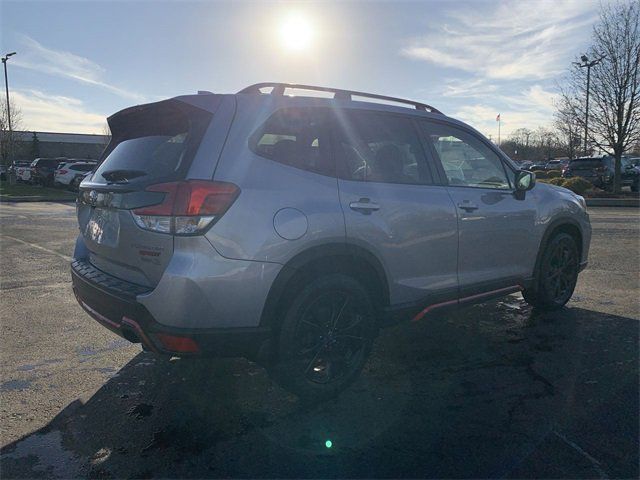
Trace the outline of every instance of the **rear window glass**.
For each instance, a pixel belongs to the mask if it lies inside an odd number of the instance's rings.
[[[285,108],[274,113],[249,139],[249,147],[256,154],[283,164],[326,175],[333,175],[334,169],[330,161],[328,126],[327,122],[328,114],[326,109],[309,107],[307,108]]]
[[[175,101],[165,101],[160,103],[133,108],[117,114],[109,120],[113,138],[103,156],[104,158],[93,177],[93,181],[111,183],[150,183],[183,179],[195,154],[212,115],[206,111]]]
[[[56,166],[60,163],[58,160],[52,159],[38,159],[33,162],[32,161],[32,166],[37,167],[46,168],[50,168]]]
[[[573,168],[598,168],[603,166],[603,162],[601,160],[597,159],[598,160],[575,160],[570,162],[570,166]]]
[[[96,167],[94,165],[86,164],[84,165],[74,165],[70,167],[70,169],[76,171],[87,172],[92,170]]]

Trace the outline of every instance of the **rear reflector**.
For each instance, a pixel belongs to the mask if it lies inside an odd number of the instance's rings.
[[[172,352],[187,353],[197,353],[199,350],[197,343],[191,338],[158,333],[155,335],[165,349]]]
[[[241,190],[233,183],[199,180],[188,180],[190,181],[173,182],[158,184],[147,187],[147,191],[166,193],[162,202],[158,204],[133,210],[133,216],[137,225],[141,228],[162,233],[171,233],[177,235],[194,235],[201,234],[224,214],[233,203],[239,194]]]

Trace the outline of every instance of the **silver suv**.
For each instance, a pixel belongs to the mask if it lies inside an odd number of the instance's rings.
[[[72,264],[73,289],[81,306],[105,327],[155,353],[178,356],[246,356],[263,362],[278,381],[302,397],[325,398],[336,394],[359,374],[380,326],[394,319],[413,318],[416,322],[436,310],[521,291],[527,301],[539,309],[561,308],[572,296],[579,271],[586,266],[591,230],[584,199],[561,187],[536,183],[533,173],[521,170],[481,133],[425,104],[365,93],[311,86],[270,83],[251,86],[234,95],[205,92],[126,109],[108,118],[113,136],[95,172],[81,183],[77,209],[80,230]]]

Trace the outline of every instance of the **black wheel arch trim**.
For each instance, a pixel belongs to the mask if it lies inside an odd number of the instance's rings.
[[[560,228],[567,225],[576,228],[580,236],[580,240],[577,245],[579,253],[579,258],[581,265],[583,262],[582,258],[583,246],[582,244],[583,240],[583,232],[580,223],[572,217],[563,216],[553,220],[546,228],[540,242],[536,258],[533,275],[533,279],[537,278],[545,247],[556,231]]]
[[[374,270],[379,284],[382,290],[382,302],[384,307],[389,304],[389,286],[386,272],[381,261],[372,253],[364,247],[349,242],[335,242],[311,247],[297,254],[285,264],[278,274],[270,289],[261,315],[260,326],[271,326],[277,313],[279,302],[285,292],[290,281],[306,267],[317,261],[331,257],[351,257],[360,262],[364,262]]]

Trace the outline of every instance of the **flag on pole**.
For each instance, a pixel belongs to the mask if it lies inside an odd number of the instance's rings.
[[[500,119],[500,114],[498,114],[496,118],[496,122],[497,120],[499,123]]]

